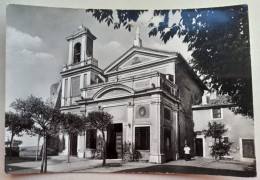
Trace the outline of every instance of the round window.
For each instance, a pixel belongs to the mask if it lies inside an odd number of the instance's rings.
[[[139,108],[139,115],[142,117],[144,117],[146,113],[146,111],[145,106],[144,108],[143,106]]]

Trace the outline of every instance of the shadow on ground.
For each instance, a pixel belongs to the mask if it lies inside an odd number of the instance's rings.
[[[13,157],[10,159],[9,157],[5,157],[5,164],[19,163],[24,162],[28,162],[35,161],[35,158],[25,158],[17,157]],[[41,158],[39,158],[38,161],[41,161]]]
[[[192,174],[211,175],[218,175],[227,176],[246,177],[254,177],[256,176],[256,172],[254,171],[238,171],[234,170],[216,169],[207,168],[197,167],[193,167],[185,166],[187,167],[182,166],[172,165],[156,165],[154,166],[153,166],[142,168],[128,169],[120,171],[116,171],[118,172],[131,173],[158,173],[177,174]]]
[[[10,165],[6,165],[5,168],[5,173],[8,174],[19,174],[34,173],[40,173],[40,170],[29,168],[31,167],[27,168],[29,167],[14,166]]]

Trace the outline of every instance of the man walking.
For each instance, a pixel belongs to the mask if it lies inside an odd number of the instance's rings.
[[[190,150],[191,150],[189,146],[188,147],[186,143],[184,149],[184,156],[186,161],[190,160],[191,159]]]

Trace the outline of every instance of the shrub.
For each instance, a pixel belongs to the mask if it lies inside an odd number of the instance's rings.
[[[91,151],[91,158],[96,159],[102,159],[103,158],[102,154],[102,150],[98,149],[94,149],[92,150]]]
[[[216,159],[218,159],[216,160],[222,159],[223,156],[228,155],[229,155],[230,145],[233,143],[228,143],[218,142],[220,143],[216,143],[216,144],[211,146],[211,150],[210,155]]]
[[[124,142],[123,145],[123,150],[122,154],[123,154],[122,160],[125,161],[129,162],[136,161],[137,161],[142,158],[142,156],[140,152],[135,149],[134,145],[130,145],[132,144],[129,142]]]

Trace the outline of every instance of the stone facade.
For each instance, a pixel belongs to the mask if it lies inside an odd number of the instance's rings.
[[[68,63],[63,67],[61,89],[61,111],[74,113],[80,115],[86,115],[92,111],[98,110],[107,112],[113,116],[113,130],[106,133],[109,151],[108,156],[112,158],[121,158],[120,148],[124,142],[135,145],[135,147],[142,155],[142,159],[150,162],[161,163],[182,157],[184,142],[187,142],[191,147],[194,143],[194,136],[191,106],[194,102],[200,102],[203,91],[206,88],[192,71],[180,54],[174,52],[170,52],[147,48],[143,47],[138,30],[133,46],[116,60],[103,70],[98,67],[98,62],[93,56],[93,42],[96,38],[86,27],[80,27],[75,33],[67,38],[69,45],[69,54]],[[78,136],[75,145],[78,157],[90,157],[93,149],[99,145],[98,137],[100,132],[92,131],[83,136]],[[66,154],[68,146],[63,153]],[[95,135],[89,135],[94,132]]]
[[[205,94],[203,97],[202,104],[198,105],[192,107],[193,111],[194,129],[197,135],[195,139],[195,155],[199,156],[208,157],[210,158],[210,146],[214,144],[214,140],[209,137],[205,138],[201,131],[208,128],[208,122],[212,122],[215,121],[224,124],[228,130],[223,137],[223,141],[231,143],[230,154],[227,158],[243,161],[253,161],[255,157],[254,146],[254,123],[253,119],[243,116],[239,114],[235,114],[232,112],[232,108],[236,108],[236,106],[225,101],[226,98],[218,96],[215,93],[210,95]]]

